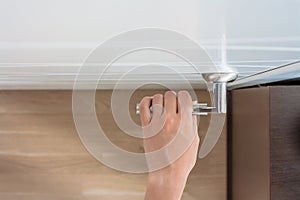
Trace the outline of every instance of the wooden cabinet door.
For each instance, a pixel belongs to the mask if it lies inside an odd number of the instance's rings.
[[[230,175],[230,193],[229,197],[234,200],[251,200],[255,199],[260,200],[294,200],[300,198],[300,86],[269,86],[267,87],[240,89],[231,91],[231,107],[229,119],[229,140],[230,148],[229,159],[231,160]]]

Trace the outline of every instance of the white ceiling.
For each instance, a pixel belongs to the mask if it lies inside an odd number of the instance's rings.
[[[53,0],[49,1],[31,0],[1,0],[0,15],[0,89],[63,88],[72,88],[74,79],[78,70],[91,51],[101,43],[107,39],[122,32],[143,27],[155,27],[164,28],[180,32],[196,41],[205,48],[215,65],[221,65],[221,51],[222,37],[226,36],[227,65],[240,74],[240,78],[247,76],[285,64],[300,60],[300,0],[275,1],[271,0],[255,0],[251,1],[231,0],[192,0],[184,1],[164,0],[142,1],[138,0],[124,1],[112,0],[108,1],[94,0]],[[121,60],[108,70],[106,85],[111,85],[119,77],[115,74],[121,75],[133,66],[149,62],[155,57],[157,62],[174,67],[183,73],[194,73],[193,68],[164,54],[161,61],[153,54],[147,51]],[[201,77],[192,75],[188,77],[195,81]],[[134,78],[144,80],[148,78],[141,75]],[[153,73],[160,74],[163,72],[158,70]],[[158,78],[166,79],[166,75]],[[145,74],[153,71],[149,69]],[[223,38],[223,47],[225,43]]]

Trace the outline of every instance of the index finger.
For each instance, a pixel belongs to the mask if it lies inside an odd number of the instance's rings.
[[[152,97],[145,96],[147,97],[144,97],[140,103],[139,110],[140,108],[140,117],[142,125],[143,126],[147,126],[150,122],[151,120],[150,107],[152,103]]]

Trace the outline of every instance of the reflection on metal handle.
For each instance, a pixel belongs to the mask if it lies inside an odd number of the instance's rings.
[[[238,74],[234,72],[218,72],[216,73],[203,73],[202,76],[205,81],[213,84],[213,105],[212,107],[208,107],[206,103],[200,103],[194,104],[193,109],[193,115],[206,115],[209,113],[226,113],[227,111],[226,107],[227,107],[226,91],[227,83],[233,81],[237,78]],[[136,106],[136,114],[140,114],[140,107],[138,103]],[[152,113],[152,109],[150,106],[150,110]]]
[[[197,103],[193,105],[193,113],[191,114],[196,115],[207,115],[209,113],[214,111],[214,107],[208,107],[206,103]],[[140,103],[136,104],[136,114],[140,115],[140,104],[138,104]],[[150,111],[152,114],[152,107],[150,107]]]
[[[216,113],[226,113],[227,111],[227,106],[226,91],[227,83],[233,81],[237,78],[238,74],[234,72],[225,72],[221,73],[203,73],[202,76],[205,81],[213,84],[213,106]]]
[[[215,112],[218,113],[226,113],[227,111],[227,95],[226,84],[228,83],[222,82],[215,82],[217,83],[213,83],[213,104],[215,108]]]

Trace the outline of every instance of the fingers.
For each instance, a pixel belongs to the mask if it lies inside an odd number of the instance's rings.
[[[177,110],[177,100],[176,93],[172,91],[167,91],[164,96],[164,107],[167,113],[170,114],[176,114]]]
[[[152,108],[153,114],[153,118],[161,117],[163,110],[163,101],[164,103],[163,95],[161,94],[156,94],[153,96],[152,103]]]
[[[152,97],[144,97],[140,103],[140,108],[139,106],[140,112],[140,117],[142,125],[143,126],[145,126],[149,124],[151,120],[150,108],[152,100]]]
[[[178,94],[178,114],[182,114],[186,113],[188,114],[192,114],[193,108],[193,104],[190,94],[186,91],[180,91]]]
[[[144,97],[141,102],[140,105],[140,116],[142,123],[143,127],[149,124],[151,120],[150,107],[152,104],[152,111],[153,113],[151,117],[159,119],[162,115],[164,107],[166,111],[169,114],[176,114],[176,113],[178,109],[178,114],[181,114],[186,113],[191,115],[193,110],[193,103],[190,94],[186,91],[180,91],[177,96],[176,98],[176,93],[172,91],[167,91],[164,96],[161,94],[157,94],[152,97]]]

